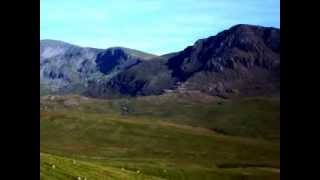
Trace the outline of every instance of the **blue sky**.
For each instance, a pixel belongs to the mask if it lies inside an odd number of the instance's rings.
[[[280,0],[41,0],[40,8],[40,39],[52,39],[64,41],[82,46],[100,48],[106,48],[114,46],[121,46],[140,50],[160,55],[171,52],[179,51],[192,44],[198,39],[211,36],[236,24],[251,24],[276,27],[280,27]]]

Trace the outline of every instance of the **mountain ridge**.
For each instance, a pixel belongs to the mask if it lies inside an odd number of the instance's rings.
[[[268,91],[275,93],[279,92],[280,84],[280,29],[272,27],[267,27],[243,24],[238,24],[213,36],[197,40],[193,45],[187,47],[181,51],[158,56],[128,48],[118,47],[114,47],[105,49],[83,48],[78,52],[71,51],[70,56],[64,57],[66,61],[76,59],[67,65],[72,66],[81,62],[74,71],[79,71],[77,75],[82,73],[83,78],[78,81],[70,80],[62,86],[63,89],[74,82],[84,86],[81,93],[88,96],[99,97],[109,97],[115,94],[134,96],[141,95],[163,94],[167,89],[178,89],[183,83],[183,88],[189,90],[197,90],[211,95],[227,97],[235,95],[268,94]],[[56,70],[61,71],[65,65],[59,66]],[[88,55],[88,53],[92,56],[83,58],[83,55]],[[55,81],[60,82],[59,78],[55,78]],[[77,46],[70,49],[76,49],[80,46]],[[41,54],[40,56],[40,67],[41,65]],[[70,89],[70,93],[75,92]],[[50,61],[56,61],[54,58]],[[64,52],[64,55],[69,54]]]

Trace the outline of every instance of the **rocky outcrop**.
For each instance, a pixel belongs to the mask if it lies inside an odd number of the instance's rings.
[[[105,50],[99,49],[81,47],[60,41],[50,40],[42,40],[40,43],[40,70],[41,88],[51,92],[62,93],[82,93],[87,89],[89,81],[95,81],[106,80],[114,76],[118,73],[128,68],[152,57],[153,55],[134,50],[119,47],[109,48]]]

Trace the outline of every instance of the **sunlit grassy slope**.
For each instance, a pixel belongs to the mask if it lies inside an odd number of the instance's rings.
[[[40,156],[41,160],[40,165],[40,179],[51,179],[49,180],[59,179],[72,180],[80,178],[82,179],[99,180],[103,179],[110,180],[115,180],[119,179],[120,180],[124,179],[143,180],[162,180],[160,178],[144,175],[139,172],[128,171],[123,168],[122,169],[110,167],[102,166],[95,164],[87,162],[82,161],[78,161],[73,159],[62,157],[41,153]]]
[[[130,179],[141,178],[150,179],[154,178],[171,179],[279,179],[279,100],[267,98],[248,98],[229,101],[221,100],[203,103],[192,101],[182,101],[175,96],[169,96],[111,100],[94,100],[75,97],[59,98],[43,100],[41,104],[40,136],[41,160],[41,179],[61,179],[76,178],[76,176],[89,177],[93,179]],[[72,166],[72,160],[80,161],[78,166]],[[57,167],[52,170],[51,163],[56,163]]]

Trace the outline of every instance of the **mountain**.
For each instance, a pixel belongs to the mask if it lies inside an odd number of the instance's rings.
[[[87,87],[88,81],[92,80],[96,81],[105,80],[128,68],[141,62],[155,57],[154,55],[131,49],[119,47],[114,47],[103,50],[104,49],[87,48],[74,45],[65,42],[53,40],[40,40],[40,70],[41,88],[49,92],[62,93],[82,93]]]
[[[48,91],[78,93],[93,97],[110,97],[116,95],[122,95],[131,96],[161,94],[169,90],[182,92],[197,91],[211,95],[223,97],[260,95],[279,95],[280,83],[280,29],[269,27],[239,24],[208,38],[198,40],[194,44],[181,51],[158,56],[127,48],[117,47],[105,49],[84,48],[59,41],[47,40],[41,41],[40,58],[40,69],[41,85]]]
[[[238,92],[242,94],[262,94],[274,92],[278,92],[280,84],[280,31],[279,29],[248,25],[237,25],[214,36],[204,39],[199,40],[192,46],[187,48],[176,56],[171,58],[168,63],[168,67],[173,71],[172,76],[183,82],[187,82],[186,87],[193,89],[197,89],[215,95],[226,95]]]
[[[131,67],[119,73],[107,81],[101,81],[98,83],[91,83],[86,95],[100,97],[106,96],[117,93],[128,95],[143,95],[160,94],[164,92],[168,89],[174,89],[183,91],[194,90],[217,96],[226,97],[240,95],[262,95],[279,94],[280,84],[280,30],[276,28],[239,24],[214,36],[196,41],[194,45],[188,47],[180,52],[165,55],[154,59],[150,61],[146,61]]]
[[[40,104],[40,179],[47,179],[163,179],[225,179],[243,179],[276,180],[280,179],[280,100],[279,96],[280,82],[280,29],[248,25],[237,25],[216,35],[198,41],[181,51],[158,56],[131,49],[120,47],[114,47],[106,49],[85,48],[60,41],[48,40],[41,41],[40,58],[41,91]]]

